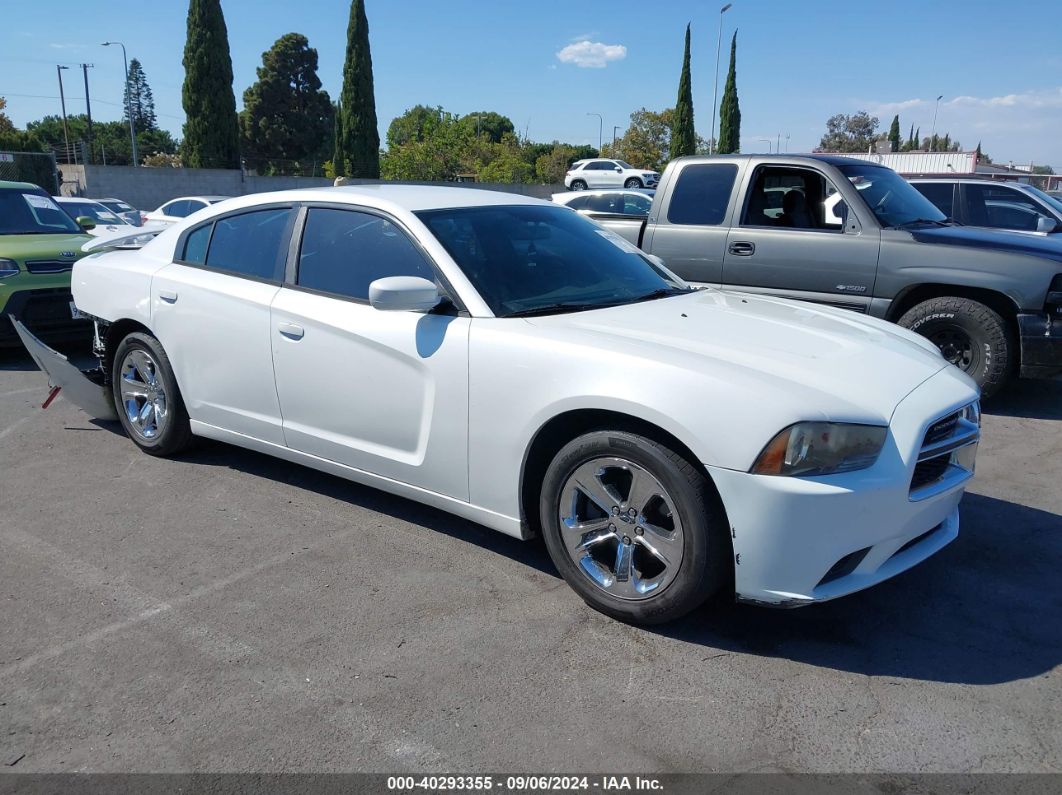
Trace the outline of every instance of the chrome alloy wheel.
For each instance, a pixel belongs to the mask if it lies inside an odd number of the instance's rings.
[[[140,437],[146,440],[153,440],[159,436],[165,428],[168,418],[168,403],[164,385],[157,365],[150,353],[137,347],[127,353],[122,362],[120,374],[120,392],[126,417],[132,430]]]
[[[647,599],[666,588],[678,573],[683,553],[683,530],[674,502],[657,478],[640,465],[621,458],[600,457],[581,464],[568,477],[561,491],[559,514],[561,534],[565,548],[579,570],[601,589],[618,598],[629,600]]]

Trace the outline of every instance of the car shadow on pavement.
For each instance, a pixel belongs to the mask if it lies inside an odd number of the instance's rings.
[[[779,610],[734,604],[711,604],[680,621],[654,630],[664,635],[715,650],[773,657],[864,675],[976,685],[996,684],[1044,675],[1062,662],[1062,636],[1058,631],[1058,616],[1062,614],[1062,579],[1057,568],[1062,557],[1062,516],[990,497],[968,493],[962,504],[962,523],[959,538],[933,558],[899,576],[866,591],[833,601],[796,610]]]
[[[188,452],[179,456],[182,461],[207,466],[224,467],[317,493],[327,497],[427,528],[509,558],[540,572],[559,579],[559,575],[542,544],[536,541],[525,542],[429,506],[294,463],[212,440],[202,439]],[[119,423],[97,423],[101,427],[116,428],[118,433],[124,433]]]
[[[1062,377],[1051,380],[1019,380],[1007,386],[996,396],[984,401],[983,410],[984,414],[1021,418],[1045,420],[1062,420]]]

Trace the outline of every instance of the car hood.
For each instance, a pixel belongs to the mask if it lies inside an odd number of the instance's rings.
[[[967,247],[985,248],[1049,258],[1056,261],[1062,261],[1062,232],[1043,236],[963,226],[921,228],[910,230],[912,237],[916,242]]]
[[[540,326],[563,326],[569,331],[581,331],[611,351],[640,355],[656,362],[667,362],[687,370],[698,370],[713,379],[757,385],[765,399],[800,396],[830,419],[855,421],[872,419],[868,412],[887,421],[900,401],[929,378],[949,365],[929,341],[885,322],[852,313],[799,302],[708,289],[686,295],[592,311],[532,318],[527,321]]]
[[[0,257],[21,261],[41,259],[53,259],[57,258],[74,260],[83,256],[82,246],[92,238],[88,235],[81,233],[64,233],[60,234],[28,235],[0,235]],[[62,252],[74,252],[71,257],[61,257]]]

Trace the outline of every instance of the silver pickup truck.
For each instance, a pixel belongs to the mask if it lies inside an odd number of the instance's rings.
[[[745,292],[767,294],[839,307],[893,321],[934,341],[949,360],[971,375],[988,397],[1013,377],[1048,377],[1062,372],[1062,242],[1033,236],[965,227],[955,224],[893,170],[860,160],[829,155],[680,157],[666,167],[647,219],[640,225],[605,217],[596,220],[653,256],[689,282]]]

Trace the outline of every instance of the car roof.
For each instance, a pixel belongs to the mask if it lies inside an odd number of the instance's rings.
[[[306,193],[314,200],[322,200],[322,194],[352,199],[367,198],[389,203],[411,212],[426,210],[484,206],[527,204],[551,204],[547,201],[523,195],[485,189],[437,186],[366,184],[349,186],[312,188],[299,191],[285,191],[281,193]]]
[[[40,186],[31,183],[16,181],[6,181],[0,180],[0,189],[17,190],[31,190],[39,192],[43,192],[43,190]]]
[[[861,159],[832,154],[813,153],[784,154],[780,155],[751,153],[749,154],[703,155],[693,155],[677,158],[671,162],[711,162],[721,160],[746,160],[753,159],[762,160],[768,163],[775,162],[783,164],[792,162],[815,161],[837,166],[860,166],[865,167],[890,168],[883,164]]]
[[[98,200],[81,197],[77,197],[55,196],[54,199],[60,203],[84,203],[99,204]]]

